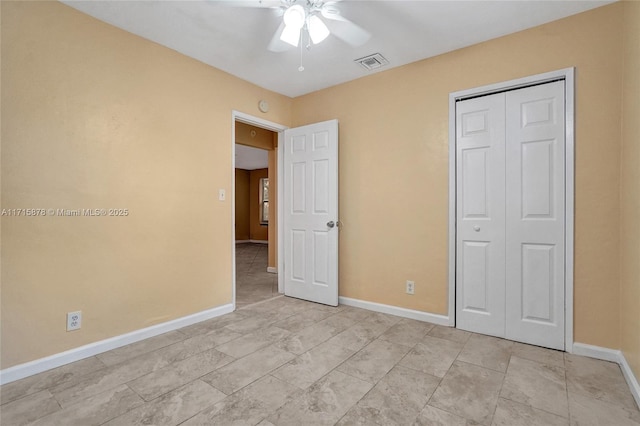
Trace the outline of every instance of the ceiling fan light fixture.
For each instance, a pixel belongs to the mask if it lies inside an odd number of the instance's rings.
[[[328,37],[330,32],[325,23],[316,15],[311,15],[308,19],[307,25],[310,38],[314,44],[318,44]]]
[[[304,9],[301,5],[296,4],[291,6],[285,11],[283,19],[286,26],[289,27],[295,28],[299,30],[303,27],[306,19],[306,13]]]
[[[281,40],[293,46],[297,47],[299,43],[301,29],[288,25],[287,24],[284,28],[280,37],[280,41]]]

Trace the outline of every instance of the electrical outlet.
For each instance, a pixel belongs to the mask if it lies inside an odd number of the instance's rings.
[[[82,315],[82,311],[77,311],[75,312],[71,312],[67,313],[67,331],[71,331],[76,330],[81,328]]]
[[[406,293],[412,295],[414,294],[415,288],[415,282],[413,281],[408,281],[410,280],[406,281]]]

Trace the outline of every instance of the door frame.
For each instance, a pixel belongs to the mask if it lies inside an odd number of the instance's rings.
[[[448,302],[449,325],[455,328],[456,320],[456,311],[455,307],[456,297],[456,102],[475,97],[512,90],[559,80],[565,80],[565,352],[573,353],[574,271],[574,213],[575,191],[575,147],[574,126],[575,116],[575,67],[563,69],[503,82],[450,93],[449,98],[449,199],[448,232],[449,239],[448,262],[449,304]]]
[[[282,146],[284,139],[284,131],[290,127],[241,112],[236,110],[232,110],[231,125],[232,136],[231,141],[231,198],[231,218],[232,284],[232,298],[233,310],[236,310],[236,252],[235,247],[236,243],[235,234],[235,192],[236,188],[235,175],[235,123],[237,121],[278,133],[277,161],[277,211],[278,239],[277,250],[278,258],[277,262],[278,274],[278,293],[284,293],[284,282],[283,278],[284,266],[284,253],[282,248],[283,234],[283,215],[281,214],[283,206],[283,192],[282,192],[284,176],[282,168],[284,157],[284,151]]]

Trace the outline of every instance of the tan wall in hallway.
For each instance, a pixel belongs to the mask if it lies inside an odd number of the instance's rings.
[[[621,186],[620,191],[621,205],[620,238],[621,242],[620,251],[620,276],[621,348],[636,377],[640,378],[640,229],[638,222],[640,218],[640,47],[640,2],[624,2],[624,48],[623,107],[623,114],[621,162]]]
[[[249,170],[235,169],[236,185],[235,209],[236,225],[236,240],[250,240],[268,241],[270,235],[268,226],[260,225],[260,179],[268,176],[268,169]]]
[[[274,132],[237,121],[236,120],[235,127],[236,137],[235,141],[239,144],[267,150],[270,150],[274,148],[274,137],[273,139]],[[255,131],[254,135],[251,134]]]
[[[250,172],[242,169],[235,169],[235,240],[250,240],[250,199],[249,195],[250,185]]]
[[[340,120],[340,218],[343,223],[340,238],[340,295],[439,314],[447,314],[448,286],[447,270],[448,166],[448,95],[452,92],[568,67],[576,66],[576,147],[575,336],[577,341],[612,348],[620,347],[618,308],[619,189],[622,33],[622,4],[614,4],[545,25],[377,74],[294,99],[292,123],[296,126],[336,118]],[[416,281],[415,296],[405,295],[405,282],[408,278]]]
[[[268,225],[261,225],[260,220],[260,178],[268,178],[268,169],[259,169],[250,171],[249,195],[250,209],[250,239],[252,240],[267,241],[269,236],[268,233]]]
[[[3,368],[232,302],[232,262],[230,246],[233,231],[231,211],[232,154],[231,115],[233,109],[290,126],[291,99],[263,89],[173,51],[89,17],[59,2],[1,2],[2,208],[129,208],[128,217],[2,217],[1,328]],[[64,330],[67,311],[83,310],[83,329],[68,333]],[[260,99],[269,100],[270,112],[265,115],[256,109]],[[227,189],[227,202],[218,201],[218,188]]]

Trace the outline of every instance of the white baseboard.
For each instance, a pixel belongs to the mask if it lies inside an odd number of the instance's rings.
[[[2,385],[61,366],[120,347],[206,320],[232,312],[234,309],[232,304],[227,304],[162,323],[96,342],[46,357],[4,369],[0,371],[0,385]]]
[[[267,271],[268,273],[272,273],[277,274],[277,268],[275,267],[267,267]]]
[[[248,241],[251,243],[262,244],[268,244],[268,240],[254,240],[252,239]]]
[[[383,304],[345,297],[339,297],[339,303],[345,305],[398,316],[432,323],[438,325],[449,326],[449,317],[447,316],[420,311]]]
[[[235,240],[235,243],[238,244],[249,243],[252,241],[247,239],[248,240]]]
[[[640,408],[640,384],[637,378],[634,374],[623,353],[621,351],[621,359],[619,363],[624,376],[629,386],[633,396],[639,408]]]
[[[640,407],[640,385],[625,357],[623,351],[605,348],[581,343],[573,343],[573,354],[580,355],[593,358],[617,363],[620,367],[637,405]]]
[[[621,351],[592,345],[574,342],[573,347],[573,354],[618,363],[621,355]]]

